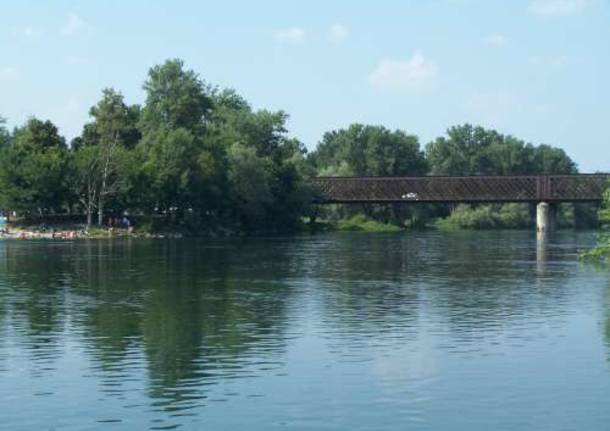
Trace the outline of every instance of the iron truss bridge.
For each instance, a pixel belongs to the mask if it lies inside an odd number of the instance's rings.
[[[396,203],[401,202],[424,203],[461,203],[546,202],[552,203],[567,202],[596,202],[602,200],[604,191],[610,184],[610,174],[577,174],[571,175],[527,176],[483,176],[449,177],[432,176],[422,177],[316,177],[311,180],[316,192],[315,202],[323,204],[338,203]]]

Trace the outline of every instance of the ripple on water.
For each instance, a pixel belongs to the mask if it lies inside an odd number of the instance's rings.
[[[490,429],[562,429],[603,429],[610,416],[602,401],[610,397],[610,378],[608,368],[610,282],[608,275],[576,264],[576,250],[595,239],[587,233],[554,237],[543,254],[536,246],[533,236],[526,232],[479,232],[454,234],[414,233],[407,235],[338,235],[285,239],[178,241],[85,241],[61,246],[50,243],[0,243],[0,405],[25,405],[27,409],[9,409],[4,423],[12,429],[111,427],[130,429],[247,429],[262,430],[281,426],[296,429],[397,430],[409,425],[418,429]]]

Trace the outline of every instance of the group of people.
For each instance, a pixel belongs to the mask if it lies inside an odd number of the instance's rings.
[[[132,227],[130,219],[126,216],[121,216],[123,217],[109,217],[108,222],[108,227],[111,228],[124,228],[129,229]]]

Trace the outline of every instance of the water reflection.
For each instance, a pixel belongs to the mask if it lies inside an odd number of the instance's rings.
[[[452,368],[464,381],[483,383],[500,374],[494,367],[463,371],[465,363],[531,345],[553,349],[562,333],[599,309],[595,294],[605,299],[604,325],[599,335],[587,337],[595,345],[604,336],[610,348],[609,289],[595,290],[607,273],[592,273],[576,264],[577,251],[594,237],[561,233],[542,243],[530,232],[475,233],[394,235],[329,235],[309,238],[218,241],[150,241],[0,242],[0,378],[7,378],[6,387],[67,426],[82,428],[93,420],[127,429],[177,427],[200,429],[204,421],[223,425],[234,416],[252,421],[252,429],[267,429],[261,423],[284,423],[288,412],[301,419],[301,428],[314,428],[321,423],[342,423],[346,429],[367,428],[355,419],[366,410],[392,411],[395,423],[426,417],[452,417],[448,412],[436,411],[437,405],[459,406],[459,397],[432,404],[431,388],[441,383],[443,366]],[[89,413],[68,413],[65,404],[67,386]],[[346,394],[323,397],[332,380],[338,388],[354,388]],[[338,403],[324,421],[311,412],[322,412],[330,401]],[[26,424],[18,412],[10,412],[7,424]],[[233,401],[244,408],[238,412],[221,408]],[[376,417],[368,429],[382,428],[384,417]],[[295,388],[291,398],[269,398]],[[527,396],[516,390],[507,394],[514,399]],[[32,417],[31,427],[48,426]],[[434,394],[453,393],[445,388]],[[379,409],[364,408],[376,403]]]
[[[536,255],[537,271],[539,275],[545,275],[547,270],[548,257],[549,249],[549,234],[546,232],[537,232]]]
[[[143,243],[89,241],[75,244],[40,243],[35,247],[20,243],[4,243],[6,257],[0,281],[3,289],[0,318],[6,319],[8,309],[10,327],[18,333],[21,346],[31,352],[30,364],[45,363],[38,371],[52,371],[52,360],[62,354],[62,343],[66,342],[65,325],[69,320],[70,332],[79,335],[93,361],[91,374],[100,380],[101,394],[123,398],[132,380],[128,376],[144,362],[148,373],[148,394],[155,410],[176,412],[202,405],[209,385],[219,381],[257,373],[257,368],[281,367],[281,361],[260,361],[260,357],[282,350],[284,343],[285,312],[291,292],[271,266],[259,265],[261,258],[284,260],[281,249],[268,253],[242,245],[238,256],[230,249],[175,242]]]
[[[325,332],[333,328],[341,335],[340,341],[350,343],[349,335],[358,338],[369,336],[382,343],[387,332],[392,338],[399,329],[405,342],[415,335],[423,319],[433,321],[437,331],[451,334],[462,342],[471,339],[478,343],[483,336],[492,339],[512,325],[517,326],[527,319],[546,312],[540,309],[549,301],[562,306],[562,299],[568,292],[558,289],[543,288],[551,282],[543,277],[552,271],[552,283],[570,276],[570,270],[559,265],[554,269],[541,271],[541,266],[547,266],[537,258],[549,258],[548,244],[544,244],[544,251],[537,247],[536,238],[528,233],[498,233],[456,234],[441,238],[438,234],[421,235],[415,238],[406,236],[397,241],[395,236],[354,236],[326,244],[311,244],[319,252],[310,254],[315,263],[315,275],[320,287]],[[565,252],[575,254],[575,250],[560,250],[554,259],[568,259]]]

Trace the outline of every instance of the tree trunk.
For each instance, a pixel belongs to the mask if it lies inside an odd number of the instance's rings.
[[[92,211],[90,205],[87,209],[87,228],[90,228],[92,224]]]
[[[103,226],[103,205],[104,205],[102,196],[99,196],[98,205],[98,226],[101,227]]]

